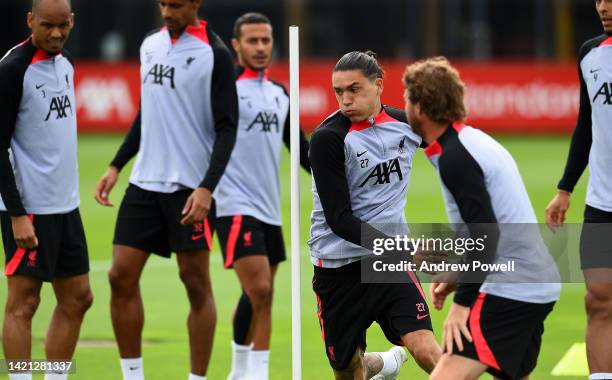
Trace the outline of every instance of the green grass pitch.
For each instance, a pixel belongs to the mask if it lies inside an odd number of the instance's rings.
[[[83,380],[121,379],[119,363],[109,315],[109,290],[107,275],[111,254],[111,243],[117,209],[127,183],[129,167],[123,171],[120,182],[110,197],[115,204],[115,208],[104,208],[96,204],[93,198],[94,187],[121,142],[121,136],[81,136],[79,143],[81,212],[85,225],[92,263],[91,280],[95,301],[84,322],[75,359],[77,373],[70,378]],[[146,379],[186,379],[189,369],[186,321],[188,307],[185,292],[179,279],[175,261],[153,257],[145,270],[141,284],[146,313],[143,351]],[[562,171],[569,145],[568,137],[500,137],[499,141],[512,153],[517,161],[539,219],[543,219],[544,209],[555,191],[556,183]],[[548,318],[540,360],[532,379],[552,379],[550,372],[573,343],[583,341],[585,321],[582,284],[564,285],[563,294],[552,315]],[[230,366],[231,316],[240,291],[234,273],[223,269],[217,241],[211,256],[212,277],[218,317],[213,354],[208,379],[226,379]],[[290,265],[285,263],[280,267],[276,282],[273,316],[273,334],[271,350],[271,380],[291,379],[291,348]],[[316,314],[316,304],[310,285],[312,271],[307,252],[304,248],[302,259],[303,379],[331,379],[332,375],[325,356]],[[446,222],[440,188],[434,170],[419,150],[415,159],[408,196],[407,213],[409,222]],[[54,302],[53,295],[48,285],[44,287],[41,304],[33,324],[33,358],[44,358],[43,340]],[[288,155],[284,152],[281,170],[283,218],[286,243],[289,243],[290,200]],[[309,218],[312,202],[310,177],[302,172],[301,203],[302,208],[301,221],[303,246],[308,237]],[[583,178],[575,193],[568,221],[581,222],[586,182]],[[368,335],[369,350],[386,350],[389,346],[378,327],[373,324]],[[405,380],[427,378],[410,357],[399,378]],[[432,316],[438,340],[445,313],[434,312]],[[6,297],[6,280],[0,282],[0,304],[4,304]]]

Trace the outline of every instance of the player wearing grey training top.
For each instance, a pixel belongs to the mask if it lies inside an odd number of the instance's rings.
[[[236,88],[239,96],[239,117],[237,141],[229,163],[214,195],[217,207],[217,231],[224,259],[224,268],[234,268],[243,291],[233,316],[232,365],[228,380],[239,380],[247,378],[254,380],[268,380],[274,276],[280,263],[286,259],[281,220],[279,167],[283,144],[289,148],[289,98],[283,86],[269,79],[267,69],[271,61],[273,46],[273,29],[269,19],[261,13],[247,13],[236,19],[232,44],[238,60]],[[308,143],[301,133],[301,164],[309,172]]]
[[[395,379],[406,356],[402,348],[396,347],[385,353],[364,353],[366,346],[365,332],[375,320],[379,324],[388,340],[393,344],[406,346],[419,365],[427,372],[432,371],[441,353],[433,335],[430,318],[424,294],[416,276],[400,283],[365,283],[361,281],[361,261],[371,254],[370,237],[394,232],[376,230],[371,223],[405,224],[404,208],[412,164],[412,158],[421,141],[408,124],[403,111],[380,104],[383,85],[383,72],[372,53],[352,52],[342,57],[337,64],[332,75],[333,86],[340,109],[324,121],[315,131],[311,139],[310,154],[313,177],[314,207],[311,218],[311,236],[308,242],[314,267],[313,286],[318,301],[318,314],[327,356],[337,379],[352,378]]]
[[[473,239],[486,237],[485,249],[481,252],[467,252],[463,257],[468,261],[480,260],[487,263],[515,262],[515,272],[478,272],[476,276],[458,275],[459,280],[448,276],[443,283],[434,281],[429,289],[435,309],[442,309],[446,297],[456,289],[454,300],[444,325],[443,346],[445,353],[432,374],[431,379],[476,379],[485,371],[503,379],[522,379],[530,374],[535,367],[539,353],[544,320],[551,310],[560,293],[559,275],[539,233],[536,217],[516,165],[511,155],[499,144],[483,132],[463,124],[466,114],[464,103],[464,86],[457,72],[445,58],[435,58],[409,65],[404,76],[406,109],[410,123],[427,145],[426,154],[439,173],[446,208],[450,223],[457,229],[465,228]]]
[[[109,169],[97,186],[96,199],[103,205],[109,206],[108,194],[116,182],[119,170],[136,154],[136,158],[130,178],[130,183],[119,210],[113,243],[113,262],[109,275],[111,290],[111,315],[120,353],[124,379],[142,378],[141,338],[144,316],[138,285],[139,277],[151,252],[168,258],[172,252],[176,252],[180,277],[185,286],[190,303],[188,330],[190,338],[191,378],[200,378],[206,374],[211,352],[216,317],[209,273],[209,255],[215,223],[213,194],[228,162],[235,142],[238,113],[236,87],[231,56],[226,46],[205,21],[199,21],[197,14],[201,0],[159,0],[159,6],[165,26],[145,37],[140,49],[141,104],[140,111]]]
[[[612,246],[610,237],[612,233],[612,148],[612,44],[612,0],[597,0],[595,4],[604,30],[603,34],[584,43],[579,52],[578,72],[580,83],[580,108],[563,176],[557,185],[558,193],[546,208],[546,222],[554,230],[565,223],[565,216],[570,204],[570,198],[575,186],[588,165],[589,169],[589,177],[580,246],[581,266],[584,273],[587,290],[585,301],[588,316],[586,339],[588,362],[592,379],[612,379],[612,326]]]
[[[78,208],[79,204],[77,153],[77,125],[74,86],[74,65],[69,55],[63,48],[74,22],[70,2],[66,0],[38,0],[33,2],[32,11],[27,16],[32,35],[5,55],[0,62],[0,216],[6,261],[5,273],[8,284],[2,339],[5,360],[29,360],[31,356],[31,328],[32,318],[40,301],[40,292],[43,282],[52,282],[57,303],[49,327],[45,347],[46,359],[51,360],[68,360],[73,356],[84,314],[91,304],[92,298],[88,277],[89,264],[86,240]],[[9,379],[31,379],[31,373],[27,374],[9,374]],[[67,374],[57,374],[56,379],[66,379]]]

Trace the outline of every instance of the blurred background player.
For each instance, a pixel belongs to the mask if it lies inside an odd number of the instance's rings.
[[[165,26],[146,37],[141,47],[141,109],[123,144],[96,189],[96,198],[102,205],[111,206],[108,196],[117,180],[120,169],[137,153],[128,188],[119,210],[113,244],[113,260],[109,275],[111,290],[111,315],[121,358],[124,380],[143,379],[141,339],[144,321],[144,311],[139,289],[139,278],[151,252],[166,257],[176,251],[180,277],[185,286],[191,307],[188,318],[191,367],[190,380],[205,379],[211,353],[216,320],[216,314],[209,274],[209,257],[215,220],[212,195],[228,163],[235,141],[238,111],[234,72],[231,55],[226,46],[205,22],[197,18],[201,0],[159,0],[159,6]]]
[[[412,273],[412,281],[399,283],[362,283],[361,278],[361,260],[371,254],[369,243],[362,241],[362,237],[379,236],[383,233],[376,230],[371,223],[406,224],[405,207],[413,156],[421,141],[408,124],[404,112],[381,104],[384,74],[373,53],[352,52],[343,56],[334,67],[332,78],[333,87],[340,109],[324,121],[315,131],[311,140],[310,154],[313,176],[314,207],[311,216],[311,234],[309,245],[314,266],[313,288],[318,301],[318,314],[327,356],[337,379],[395,379],[407,357],[401,346],[384,353],[366,353],[366,330],[375,321],[379,324],[388,340],[393,344],[406,346],[417,362],[428,373],[432,371],[440,356],[440,349],[435,341],[424,294],[418,281]]]
[[[84,315],[93,300],[88,278],[89,264],[86,240],[78,207],[80,203],[78,185],[76,106],[74,88],[74,65],[64,46],[73,26],[74,18],[69,0],[34,0],[27,18],[32,34],[28,39],[9,51],[0,62],[0,215],[6,260],[5,272],[8,283],[8,288],[2,337],[5,360],[27,360],[31,359],[32,319],[40,302],[40,293],[43,281],[52,283],[57,303],[44,340],[47,360],[72,360]],[[46,380],[67,379],[67,374],[46,374]],[[32,379],[32,374],[9,374],[9,379]]]
[[[238,61],[236,86],[239,98],[239,118],[237,140],[232,156],[215,194],[217,213],[217,228],[224,258],[224,268],[234,268],[242,286],[243,292],[235,311],[233,323],[234,337],[232,344],[232,369],[228,379],[233,380],[243,379],[268,380],[268,373],[273,287],[273,280],[279,263],[286,260],[285,249],[281,227],[279,167],[283,142],[290,149],[289,98],[283,85],[269,79],[267,70],[271,60],[274,41],[271,22],[265,15],[258,13],[246,13],[236,20],[232,42]],[[308,157],[308,142],[301,132],[300,150],[302,167],[310,173]]]
[[[468,252],[463,256],[469,261],[477,259],[488,263],[515,261],[516,274],[484,272],[442,283],[433,281],[429,290],[434,307],[440,311],[447,296],[456,290],[454,301],[444,323],[443,346],[445,352],[430,379],[476,379],[487,370],[498,379],[526,379],[536,366],[546,317],[551,312],[560,292],[559,275],[539,233],[536,216],[513,158],[500,144],[481,131],[465,125],[464,86],[457,72],[445,58],[434,58],[413,64],[407,68],[404,77],[407,116],[410,124],[427,145],[426,154],[438,171],[449,221],[455,226],[465,226],[473,239],[486,237],[486,249],[482,252]]]
[[[610,166],[612,159],[612,131],[610,127],[612,123],[612,0],[596,0],[595,4],[604,30],[603,34],[584,43],[579,53],[580,105],[577,123],[572,139],[568,158],[563,176],[558,185],[559,192],[546,208],[546,222],[553,230],[565,223],[565,216],[570,204],[571,193],[588,164],[590,171],[580,246],[581,264],[585,278],[587,289],[585,301],[588,318],[586,338],[588,363],[591,374],[590,379],[612,379],[612,296],[612,247],[610,238],[612,231],[612,173]]]

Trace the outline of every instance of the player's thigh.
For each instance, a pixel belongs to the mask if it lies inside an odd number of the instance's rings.
[[[612,268],[593,268],[584,270],[584,274],[586,283],[587,291],[586,300],[587,306],[587,310],[591,310],[597,308],[612,310]]]
[[[113,247],[113,254],[111,266],[109,273],[109,278],[112,287],[118,286],[125,287],[137,287],[145,265],[150,255],[149,253],[143,250],[129,246],[115,244]]]
[[[58,304],[66,306],[69,308],[80,309],[87,309],[93,301],[93,295],[91,289],[88,273],[76,276],[63,278],[55,278],[52,284]]]
[[[37,308],[40,298],[40,291],[42,287],[42,281],[32,277],[18,275],[7,277],[7,293],[6,311],[11,311],[21,307],[29,307],[32,311]]]
[[[487,367],[486,365],[478,361],[468,358],[456,355],[444,354],[436,366],[430,377],[430,380],[475,380],[486,371]]]
[[[269,293],[272,289],[272,277],[270,265],[267,257],[262,255],[255,255],[243,257],[233,263],[233,267],[240,281],[242,287],[248,294],[257,293]]]

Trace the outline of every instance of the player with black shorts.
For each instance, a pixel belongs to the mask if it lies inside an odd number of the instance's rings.
[[[589,177],[580,246],[581,265],[585,278],[587,290],[585,301],[588,318],[586,340],[588,362],[591,375],[590,379],[612,379],[612,300],[612,251],[611,246],[612,222],[612,134],[610,127],[612,123],[612,60],[612,0],[596,0],[595,4],[604,30],[603,34],[584,43],[579,52],[580,104],[578,119],[573,135],[564,174],[558,185],[558,193],[546,208],[546,222],[553,231],[564,224],[566,212],[570,205],[570,195],[588,164]]]
[[[209,273],[209,254],[215,222],[215,207],[211,196],[225,170],[235,143],[238,111],[234,71],[230,52],[206,22],[198,20],[199,0],[160,0],[159,4],[164,27],[149,34],[140,47],[141,99],[140,110],[125,140],[96,189],[96,198],[102,205],[111,206],[108,197],[122,167],[136,154],[128,187],[119,210],[113,243],[113,261],[109,276],[111,288],[111,316],[120,354],[124,380],[143,379],[141,346],[144,312],[138,284],[140,275],[151,252],[168,258],[172,252],[176,252],[180,278],[185,286],[191,307],[188,319],[191,366],[190,380],[205,379],[211,354],[216,315]]]
[[[395,345],[404,345],[423,369],[428,372],[432,371],[440,356],[440,349],[435,341],[425,296],[415,275],[412,280],[389,284],[361,282],[361,260],[372,256],[367,237],[390,233],[376,230],[372,223],[405,225],[406,194],[408,187],[413,157],[421,141],[408,124],[403,111],[382,105],[383,73],[373,53],[351,52],[341,58],[333,71],[332,81],[340,110],[329,117],[316,129],[311,139],[310,154],[313,176],[314,207],[311,217],[311,235],[308,243],[314,268],[313,287],[318,303],[318,316],[327,355],[337,379],[396,379],[406,356],[405,350],[397,346],[384,353],[366,353],[366,331],[375,320],[379,324],[388,340]]]
[[[243,292],[233,317],[232,366],[228,380],[238,380],[247,375],[254,380],[268,380],[269,367],[273,281],[279,264],[286,259],[281,223],[279,167],[283,142],[289,149],[289,98],[284,86],[268,78],[267,70],[272,57],[273,39],[271,22],[265,15],[258,13],[247,13],[236,19],[232,44],[239,63],[236,86],[239,98],[239,119],[236,145],[229,163],[214,195],[217,203],[217,230],[226,269],[233,268],[238,276]],[[310,173],[308,157],[308,141],[301,134],[301,164]]]
[[[465,231],[473,240],[481,239],[485,242],[482,250],[472,249],[461,256],[470,265],[477,260],[488,264],[512,262],[515,270],[490,272],[480,271],[446,274],[443,281],[438,278],[431,281],[430,294],[435,309],[441,310],[448,295],[455,291],[454,300],[444,323],[443,340],[444,353],[430,379],[478,379],[486,370],[497,379],[516,380],[528,377],[536,365],[544,329],[544,320],[551,311],[560,293],[559,274],[540,234],[535,214],[516,164],[511,156],[500,144],[480,130],[465,125],[464,85],[457,72],[445,58],[439,57],[415,63],[407,68],[404,76],[406,111],[409,122],[427,145],[425,152],[429,160],[438,171],[449,221],[459,236]]]
[[[42,283],[52,283],[57,303],[49,324],[45,347],[46,359],[51,360],[69,360],[73,356],[83,318],[93,299],[88,277],[89,263],[86,239],[78,207],[80,202],[77,157],[77,128],[73,62],[67,51],[63,48],[72,28],[74,20],[69,0],[35,0],[28,16],[28,24],[33,34],[6,54],[0,61],[0,220],[6,262],[5,273],[8,283],[8,296],[6,302],[2,339],[5,360],[29,360],[31,356],[31,323],[39,304]],[[32,379],[31,372],[9,373],[9,379]],[[67,379],[67,373],[47,374],[45,379]]]

